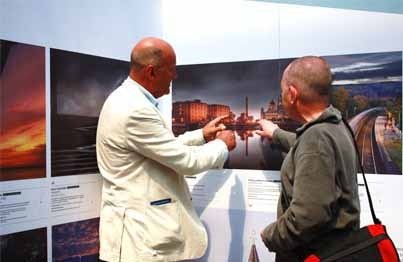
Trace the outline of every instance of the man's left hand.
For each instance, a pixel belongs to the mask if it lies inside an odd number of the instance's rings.
[[[225,116],[221,116],[214,119],[205,125],[202,130],[205,141],[208,142],[215,139],[216,137],[217,132],[224,130],[225,130],[226,126],[223,124],[219,122],[228,117],[227,115],[223,115]]]

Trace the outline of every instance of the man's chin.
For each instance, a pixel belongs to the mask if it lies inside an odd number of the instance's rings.
[[[166,92],[165,91],[163,95],[168,95],[170,92],[169,88]]]
[[[166,93],[162,93],[157,97],[155,98],[160,98],[164,96],[169,94],[169,92],[164,92]]]

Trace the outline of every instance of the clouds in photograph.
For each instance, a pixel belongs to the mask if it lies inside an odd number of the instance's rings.
[[[129,62],[83,54],[53,49],[51,49],[51,80],[52,98],[56,98],[57,109],[57,113],[60,114],[86,116],[98,116],[105,100],[110,93],[122,83],[127,76],[129,71]]]
[[[199,99],[210,104],[225,104],[230,106],[232,111],[237,115],[245,111],[245,97],[248,96],[249,106],[249,113],[259,117],[260,109],[262,107],[266,108],[271,99],[276,101],[280,94],[280,80],[282,72],[290,60],[285,59],[283,60],[268,60],[226,63],[187,65],[177,67],[178,78],[173,83],[173,102],[186,100]]]
[[[334,77],[333,85],[365,84],[387,82],[402,82],[402,52],[389,52],[387,53],[360,54],[333,56],[325,57],[331,66]]]
[[[1,90],[1,102],[0,149],[1,163],[0,168],[33,167],[43,167],[45,163],[45,122],[46,114],[45,109],[46,105],[45,98],[45,49],[41,47],[11,42],[5,41],[1,41],[2,66],[0,74]]]

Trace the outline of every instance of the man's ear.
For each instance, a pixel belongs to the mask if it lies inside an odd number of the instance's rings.
[[[149,79],[154,79],[155,77],[155,69],[153,65],[147,65],[145,68],[144,73],[145,71],[145,76]]]
[[[293,105],[296,101],[298,97],[298,90],[295,86],[291,84],[290,86],[289,84],[289,91],[291,105],[292,103]]]

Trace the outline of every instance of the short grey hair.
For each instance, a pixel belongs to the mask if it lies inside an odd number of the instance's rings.
[[[284,73],[283,80],[294,85],[298,87],[300,92],[302,101],[310,103],[311,102],[316,102],[318,98],[326,98],[328,101],[331,91],[332,76],[329,64],[323,58],[315,56],[306,56],[294,60],[291,62]]]
[[[131,57],[131,68],[136,69],[134,70],[139,70],[143,68],[148,65],[152,65],[158,67],[162,65],[163,61],[163,52],[161,48],[160,48],[152,46],[144,48],[140,50],[136,50],[132,52]]]

